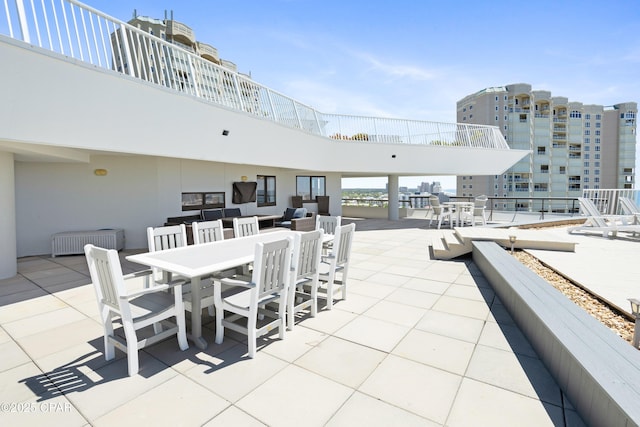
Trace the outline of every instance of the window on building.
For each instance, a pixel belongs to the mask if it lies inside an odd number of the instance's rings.
[[[594,163],[594,167],[598,168],[600,167],[600,163],[601,162],[597,161]]]
[[[600,130],[596,130],[595,133],[596,136],[598,136],[602,133],[601,132]]]
[[[590,122],[585,122],[585,127],[588,128],[590,127]]]
[[[326,176],[296,176],[296,195],[303,197],[303,201],[310,202],[315,201],[316,196],[322,196],[326,195]]]
[[[496,114],[495,119],[496,122],[497,120],[498,122],[499,118]]]
[[[589,175],[589,170],[587,169],[585,169],[583,174],[585,175]]]
[[[595,147],[595,151],[598,151],[596,152],[600,151],[600,146],[596,145]]]
[[[537,154],[540,155],[545,155],[546,153],[546,147],[540,146],[538,147],[537,148]]]
[[[584,139],[584,143],[587,144],[591,143],[590,142],[590,138],[589,137],[585,137]]]
[[[572,110],[570,114],[570,118],[581,118],[581,112],[577,110]]]
[[[590,131],[591,130],[587,129],[584,131],[584,135],[590,135]]]
[[[596,144],[600,144],[601,140],[600,138],[595,138],[595,142]]]
[[[276,176],[257,175],[257,189],[256,187],[257,198],[256,199],[258,207],[265,206],[276,206]]]
[[[601,114],[597,114],[596,116],[596,120],[601,120]]]
[[[591,119],[591,115],[589,114],[585,114],[585,118],[586,120],[590,120]]]
[[[596,122],[595,125],[596,128],[600,128],[601,127],[601,123],[600,122]]]
[[[589,162],[587,161],[584,162],[584,167],[589,167]]]
[[[560,166],[559,169],[559,173],[562,174],[566,174],[566,167],[564,166]]]
[[[600,159],[600,154],[598,153],[599,154],[595,154],[595,159],[598,160]]]
[[[600,174],[600,170],[598,169],[597,168],[594,172],[595,175],[599,175]]]
[[[587,160],[590,158],[590,154],[586,153],[588,154],[584,154],[584,159]]]
[[[588,183],[589,181],[589,177],[584,177],[583,180],[583,182]]]

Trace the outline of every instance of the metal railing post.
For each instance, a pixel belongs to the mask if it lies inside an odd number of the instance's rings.
[[[20,28],[22,36],[22,41],[29,43],[31,42],[30,38],[29,31],[26,14],[23,1],[21,0],[15,0],[17,10],[19,19]]]

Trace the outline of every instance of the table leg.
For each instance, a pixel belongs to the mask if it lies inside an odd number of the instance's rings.
[[[191,279],[191,297],[192,301],[191,324],[191,334],[189,337],[197,347],[204,350],[209,346],[202,336],[202,321],[201,317],[202,313],[201,298],[201,277],[195,277]]]

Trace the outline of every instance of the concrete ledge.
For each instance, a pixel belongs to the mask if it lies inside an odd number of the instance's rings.
[[[473,242],[473,260],[493,287],[496,293],[571,402],[586,423],[595,426],[639,426],[640,420],[640,352],[627,343],[514,258],[505,250],[493,242]]]

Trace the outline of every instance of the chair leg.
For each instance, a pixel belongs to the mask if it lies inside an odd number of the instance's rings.
[[[111,313],[109,312],[103,314],[104,338],[104,342],[105,360],[112,360],[115,356],[115,347],[111,341],[110,338],[114,336],[113,324],[112,323]]]
[[[311,293],[311,317],[316,317],[318,308],[317,307],[317,292],[318,284],[317,280],[314,282],[312,282],[310,293]]]
[[[292,285],[287,297],[287,304],[286,302],[287,308],[286,312],[287,320],[287,330],[291,331],[294,327],[294,321],[295,317],[294,308],[295,293],[296,293],[295,285]]]
[[[139,369],[138,352],[138,345],[137,336],[134,327],[132,323],[123,319],[123,328],[125,335],[127,351],[128,369],[128,373],[130,377],[137,374]]]
[[[216,324],[215,343],[220,345],[223,341],[224,333],[224,327],[222,322],[224,313],[222,300],[221,297],[221,283],[216,283],[214,290],[214,298],[215,314]]]
[[[247,331],[248,351],[248,355],[250,358],[254,358],[256,353],[256,345],[257,347],[256,338],[256,333],[257,313],[253,313],[253,315],[250,314],[247,321]]]

